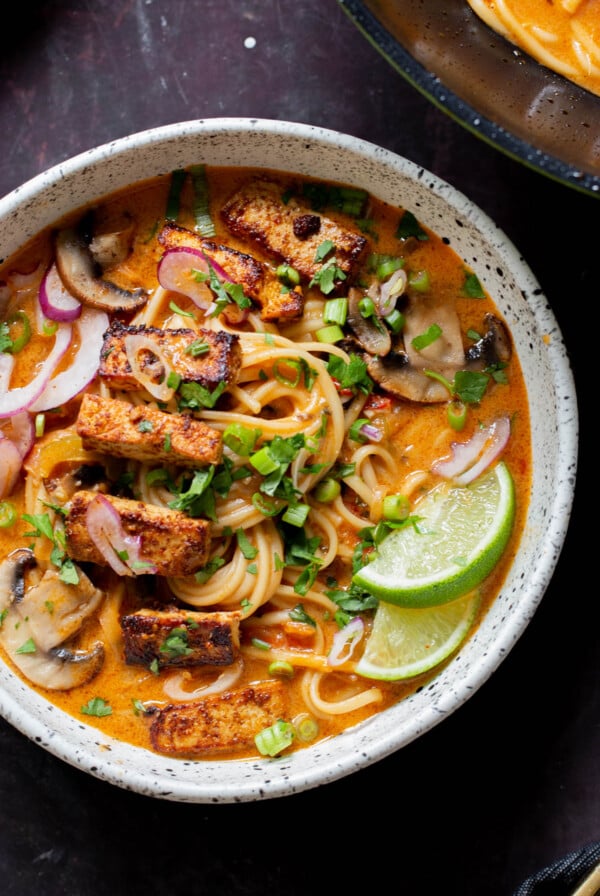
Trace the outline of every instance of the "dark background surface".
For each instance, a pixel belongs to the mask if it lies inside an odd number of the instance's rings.
[[[324,126],[375,142],[422,165],[467,194],[500,225],[528,262],[553,307],[570,353],[578,389],[582,431],[578,488],[568,538],[550,587],[527,631],[492,678],[460,709],[419,740],[352,777],[291,797],[239,805],[206,806],[164,802],[118,789],[56,759],[0,719],[0,893],[4,896],[120,896],[124,894],[257,894],[356,893],[391,888],[400,894],[510,896],[525,876],[600,837],[599,781],[598,588],[593,546],[597,530],[598,475],[591,472],[590,420],[597,416],[598,400],[589,395],[598,313],[598,200],[528,169],[466,131],[417,92],[372,47],[334,0],[97,0],[10,4],[16,23],[5,35],[0,62],[0,196],[50,166],[93,146],[150,127],[193,118],[243,116],[291,120]]]

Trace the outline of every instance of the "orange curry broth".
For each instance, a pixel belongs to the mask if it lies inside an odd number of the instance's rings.
[[[125,665],[118,631],[111,646],[107,646],[103,668],[90,682],[71,691],[51,691],[37,688],[49,701],[108,736],[151,750],[148,729],[152,717],[134,712],[134,700],[165,705],[172,702],[161,689],[161,676],[140,665]],[[512,474],[517,496],[516,520],[511,540],[499,564],[480,589],[483,597],[479,620],[499,590],[514,556],[524,525],[531,482],[530,422],[526,389],[515,349],[506,370],[508,385],[490,384],[482,402],[486,422],[506,413],[511,418],[512,432],[503,456]],[[162,251],[154,236],[163,220],[170,178],[162,177],[105,198],[102,202],[105,224],[118,223],[126,212],[135,220],[135,240],[131,257],[109,272],[112,280],[125,288],[142,285],[151,290],[157,286],[156,267]],[[430,466],[432,443],[439,441],[438,457],[447,455],[450,442],[467,440],[479,423],[479,407],[470,408],[466,429],[458,435],[448,427],[446,404],[420,405],[395,399],[373,422],[384,424],[394,451],[408,467]],[[500,314],[490,298],[476,299],[461,297],[466,265],[438,236],[427,229],[430,239],[416,244],[409,259],[413,269],[429,271],[432,290],[440,291],[457,305],[463,333],[470,327],[480,331],[484,312]],[[270,261],[258,250],[242,243],[226,231],[217,214],[221,204],[248,178],[259,173],[248,169],[208,168],[212,217],[217,227],[216,241],[250,253],[263,261]],[[441,669],[403,683],[372,682],[383,693],[381,702],[342,716],[319,720],[319,738],[328,738],[389,706],[418,689]],[[370,215],[376,223],[377,240],[370,240],[369,252],[399,254],[399,241],[394,237],[400,210],[371,198]],[[29,270],[40,259],[46,263],[51,256],[50,230],[35,239],[0,268],[0,282],[14,270]],[[22,480],[10,499],[16,506],[19,518],[13,527],[0,529],[0,560],[16,548],[33,544],[24,534],[32,528],[19,517],[23,509],[24,492]],[[11,386],[28,382],[44,349],[44,339],[36,336],[20,357]],[[26,465],[34,464],[51,431],[75,421],[77,400],[63,414],[46,412],[46,434],[38,440]],[[305,711],[299,687],[302,669],[285,683],[291,694],[290,718]],[[235,686],[268,677],[266,661],[246,660],[243,678]],[[32,317],[37,290],[20,290],[17,303],[11,303],[6,315],[20,309]],[[112,706],[112,714],[100,718],[81,714],[81,707],[100,696]],[[116,580],[104,569],[90,574],[97,585],[110,580],[107,601]],[[106,637],[101,626],[95,621],[85,624],[89,641]],[[331,698],[341,677],[333,673],[320,693]],[[327,216],[357,229],[352,219],[327,209]],[[190,300],[174,293],[173,297],[181,309],[195,309]],[[192,687],[198,687],[203,679],[202,671],[192,670]],[[177,223],[193,228],[191,216],[184,211]],[[256,756],[255,749],[232,752],[231,757]],[[293,177],[279,172],[259,172],[281,179]],[[79,219],[82,209],[59,224]],[[6,654],[5,663],[20,675]],[[254,624],[252,633],[260,637],[260,627]],[[290,750],[304,746],[296,741]],[[204,676],[214,679],[214,669]],[[410,431],[410,445],[403,435]],[[183,209],[190,197],[184,194]],[[285,336],[285,323],[279,330]]]

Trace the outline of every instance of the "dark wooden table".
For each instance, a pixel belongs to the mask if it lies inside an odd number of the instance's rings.
[[[0,195],[69,156],[128,133],[172,122],[203,117],[244,116],[292,120],[325,126],[378,143],[426,167],[466,193],[502,227],[532,267],[553,308],[569,348],[579,393],[582,431],[578,490],[568,538],[553,580],[532,623],[501,667],[467,704],[418,741],[350,778],[301,794],[264,802],[217,806],[178,804],[142,797],[97,780],[56,759],[0,719],[0,893],[4,896],[123,896],[131,894],[259,894],[356,893],[390,887],[399,894],[507,896],[534,870],[600,837],[600,771],[598,591],[594,544],[598,527],[598,469],[592,475],[590,422],[598,413],[598,397],[589,405],[598,326],[598,200],[529,170],[469,133],[418,93],[371,46],[334,0],[97,0],[36,0],[10,6],[17,25],[5,31],[0,64]]]

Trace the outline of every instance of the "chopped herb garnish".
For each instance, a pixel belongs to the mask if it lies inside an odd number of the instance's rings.
[[[89,716],[102,717],[107,716],[112,714],[112,707],[103,699],[99,697],[94,697],[89,700],[87,704],[81,707],[81,713]]]
[[[463,293],[470,298],[475,298],[480,299],[485,298],[485,293],[477,276],[474,272],[465,271],[465,279],[463,285]]]
[[[413,213],[409,211],[405,211],[400,221],[395,235],[397,239],[407,239],[412,236],[421,241],[425,241],[429,239],[428,234],[421,226]]]

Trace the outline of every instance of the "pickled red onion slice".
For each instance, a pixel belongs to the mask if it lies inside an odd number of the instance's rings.
[[[178,246],[166,251],[158,265],[157,274],[160,285],[165,289],[182,294],[190,299],[201,309],[206,311],[210,309],[213,304],[214,297],[209,285],[209,280],[199,281],[193,272],[198,271],[208,276],[212,267],[218,279],[231,282],[231,279],[217,262],[209,260],[201,250],[190,247]]]
[[[359,616],[355,617],[335,634],[333,638],[332,646],[327,658],[328,665],[332,666],[336,666],[340,665],[349,659],[362,639],[364,634],[364,622]]]
[[[60,323],[56,331],[54,344],[49,354],[41,364],[37,375],[25,386],[9,389],[8,386],[14,361],[12,356],[7,363],[1,355],[0,376],[0,417],[11,417],[31,407],[45,390],[54,371],[70,345],[72,336],[72,326],[68,323]]]
[[[510,434],[510,420],[506,415],[492,422],[487,428],[478,429],[468,441],[461,443],[452,442],[451,447],[452,457],[435,462],[432,466],[431,470],[447,479],[452,479],[457,485],[466,485],[474,480],[482,473],[500,456],[508,441]]]
[[[91,381],[98,371],[104,334],[109,326],[109,318],[106,312],[97,309],[85,307],[74,325],[79,333],[79,347],[73,360],[69,367],[50,380],[39,397],[28,408],[35,413],[62,406],[80,393]]]
[[[141,536],[131,536],[126,534],[123,528],[120,517],[116,509],[104,495],[98,494],[89,504],[86,513],[86,526],[91,539],[109,566],[120,576],[134,576],[140,574],[152,574],[156,573],[156,566],[142,559],[141,552]]]
[[[48,269],[41,282],[38,294],[39,303],[44,316],[48,319],[55,321],[73,321],[81,315],[82,303],[66,289],[59,275],[56,265],[52,264]]]

